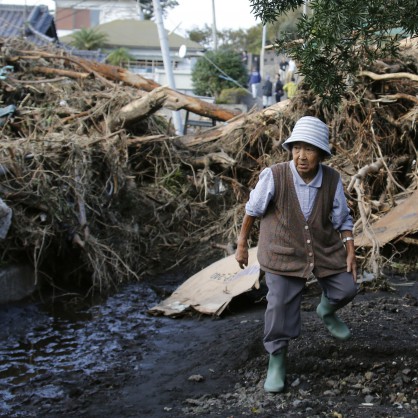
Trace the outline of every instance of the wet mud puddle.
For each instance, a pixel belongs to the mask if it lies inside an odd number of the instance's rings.
[[[137,348],[156,331],[162,319],[149,316],[146,311],[158,301],[153,291],[143,284],[135,284],[127,287],[104,303],[79,310],[68,306],[68,299],[56,299],[54,303],[37,303],[4,305],[0,306],[0,416],[24,416],[12,414],[15,408],[36,399],[40,402],[44,400],[54,401],[64,397],[63,387],[74,385],[73,391],[77,389],[77,380],[74,375],[85,380],[94,375],[95,380],[102,373],[108,372],[110,368],[117,371],[119,356],[126,362],[126,356],[119,355],[133,346]],[[138,358],[134,356],[130,359],[133,368],[138,362]],[[60,376],[59,382],[55,376]]]

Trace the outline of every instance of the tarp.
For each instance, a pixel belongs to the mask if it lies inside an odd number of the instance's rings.
[[[418,190],[417,190],[400,204],[392,209],[385,215],[371,225],[371,233],[381,247],[399,237],[414,233],[418,231]],[[371,247],[372,243],[368,237],[363,233],[362,233],[355,237],[355,246]]]
[[[150,309],[149,313],[154,314],[163,314],[169,316],[176,316],[181,314],[190,308],[202,313],[207,314],[220,315],[228,305],[233,298],[254,288],[259,288],[260,267],[256,257],[257,248],[255,247],[249,250],[249,261],[248,266],[244,269],[240,269],[234,255],[229,256],[214,263],[197,273],[184,282],[172,295],[157,305]]]

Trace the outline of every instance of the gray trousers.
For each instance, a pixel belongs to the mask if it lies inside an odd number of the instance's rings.
[[[301,323],[300,307],[302,298],[302,294],[306,283],[306,279],[296,277],[284,276],[266,272],[265,278],[268,289],[263,343],[265,348],[268,353],[273,354],[288,346],[290,339],[296,338],[300,335]],[[356,295],[358,291],[358,286],[355,282],[351,273],[345,272],[325,277],[327,278],[317,279],[322,289],[324,294],[328,299],[330,304],[336,305],[338,309],[349,303]]]

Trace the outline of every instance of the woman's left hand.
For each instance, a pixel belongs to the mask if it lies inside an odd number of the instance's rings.
[[[347,264],[347,272],[351,272],[353,276],[355,282],[357,282],[357,266],[355,252],[353,251],[349,251],[347,254],[347,260],[346,258]]]

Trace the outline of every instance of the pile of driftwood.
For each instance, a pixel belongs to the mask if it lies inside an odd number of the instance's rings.
[[[279,103],[261,111],[253,110],[242,114],[184,95],[120,68],[72,57],[57,49],[38,49],[18,39],[1,41],[0,65],[14,68],[0,82],[1,106],[16,105],[16,111],[2,119],[0,197],[13,209],[13,223],[5,240],[0,243],[3,263],[31,263],[39,276],[55,285],[85,285],[89,288],[104,290],[129,280],[163,272],[178,266],[192,271],[233,250],[249,192],[263,167],[289,158],[281,146],[298,118],[304,115],[318,116],[331,126],[331,140],[335,155],[327,162],[342,172],[350,206],[356,221],[356,233],[367,233],[371,224],[418,188],[417,154],[418,64],[415,45],[407,42],[401,57],[380,63],[360,73],[337,110],[327,110],[315,96],[301,85],[296,99]],[[166,109],[188,111],[218,121],[215,127],[183,136],[174,135]],[[383,263],[380,246],[370,245],[358,249],[366,267],[380,268]],[[389,258],[403,250],[393,246]],[[255,228],[252,243],[256,244],[257,232]]]

